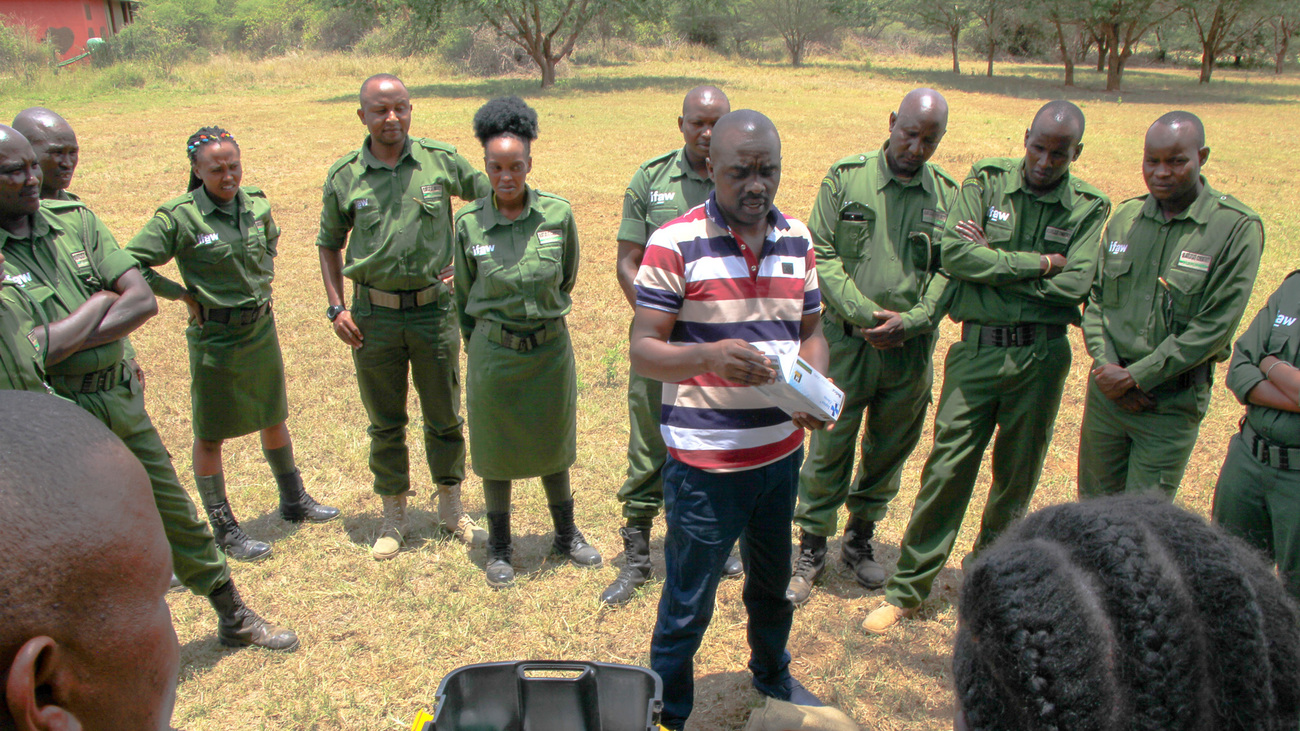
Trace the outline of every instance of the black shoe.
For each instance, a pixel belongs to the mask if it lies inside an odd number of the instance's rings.
[[[623,539],[625,562],[617,577],[603,592],[600,597],[601,602],[608,605],[621,605],[630,601],[636,590],[648,580],[651,574],[651,565],[649,549],[650,528],[630,525],[620,529],[619,533]]]
[[[851,516],[845,530],[841,550],[842,561],[852,572],[858,583],[869,590],[876,590],[883,586],[888,577],[888,572],[874,560],[873,548],[870,541],[874,533],[874,523]]]
[[[510,512],[490,513],[486,514],[488,525],[487,558],[485,567],[486,581],[491,588],[498,589],[512,586],[514,579],[514,571],[511,562],[512,552],[510,522]]]
[[[725,560],[723,567],[722,578],[727,579],[739,578],[743,576],[744,572],[743,564],[739,557],[729,554]]]
[[[825,704],[808,690],[798,681],[791,676],[787,675],[780,685],[775,687],[760,684],[757,678],[753,678],[752,685],[757,691],[764,695],[799,706],[823,707]]]
[[[571,499],[559,504],[548,506],[552,516],[555,532],[553,551],[569,558],[574,564],[585,567],[601,566],[602,558],[598,551],[588,543],[582,533],[575,525],[573,515],[574,503]]]
[[[272,547],[267,543],[253,539],[244,532],[233,515],[228,502],[223,502],[208,506],[205,506],[217,545],[229,558],[241,561],[255,561],[271,555]]]
[[[280,496],[280,504],[279,508],[282,519],[293,522],[301,522],[322,523],[331,521],[340,517],[340,511],[336,508],[320,504],[304,490],[300,471],[296,470],[289,474],[275,476]]]
[[[218,639],[222,645],[233,647],[255,646],[277,651],[293,651],[300,643],[293,630],[269,624],[244,604],[232,581],[228,581],[213,591],[208,598],[219,618]]]
[[[805,531],[801,531],[800,549],[794,565],[790,582],[785,594],[786,598],[797,606],[801,606],[808,601],[813,587],[825,570],[825,557],[827,549],[827,541],[825,537],[813,535]]]

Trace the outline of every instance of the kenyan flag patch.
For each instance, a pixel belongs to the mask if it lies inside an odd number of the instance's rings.
[[[563,243],[563,235],[560,231],[550,230],[538,231],[537,237],[540,244],[544,246]]]

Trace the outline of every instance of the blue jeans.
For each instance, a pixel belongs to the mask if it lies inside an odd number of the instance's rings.
[[[664,707],[660,722],[669,729],[682,729],[693,708],[693,659],[714,611],[716,591],[725,561],[738,538],[745,571],[743,598],[748,616],[749,667],[759,692],[785,700],[788,696],[790,654],[785,650],[795,606],[784,597],[791,575],[792,521],[803,449],[764,467],[729,473],[710,473],[684,464],[669,456],[662,471],[667,529],[665,541],[666,576],[651,645],[651,666],[662,678]]]

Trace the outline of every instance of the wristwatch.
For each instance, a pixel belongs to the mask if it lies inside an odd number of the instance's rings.
[[[343,312],[347,309],[345,305],[332,305],[327,308],[326,313],[327,318],[332,322]]]

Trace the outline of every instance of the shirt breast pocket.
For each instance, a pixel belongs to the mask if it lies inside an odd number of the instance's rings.
[[[676,207],[657,206],[651,208],[647,213],[647,222],[650,224],[651,230],[655,230],[678,217],[678,213]]]
[[[1011,243],[1013,236],[1013,229],[1009,226],[990,222],[986,223],[984,231],[986,240],[991,248],[998,250],[1005,251],[1011,250]]]
[[[876,223],[876,214],[866,205],[851,201],[842,206],[835,230],[835,248],[842,258],[852,261],[859,261],[870,257],[871,243]]]
[[[1208,276],[1208,272],[1189,271],[1175,267],[1169,271],[1166,279],[1170,287],[1169,293],[1171,298],[1173,317],[1176,325],[1185,326],[1195,315],[1199,309]]]
[[[218,241],[192,247],[192,259],[198,263],[208,265],[219,264],[229,259],[233,254],[233,248],[229,242]]]
[[[536,277],[538,284],[559,286],[562,278],[563,260],[563,254],[562,241],[548,241],[538,246],[537,253],[539,264]]]
[[[1120,257],[1108,258],[1103,264],[1102,271],[1102,307],[1111,308],[1118,307],[1122,301],[1121,288],[1125,283],[1119,279],[1129,274],[1132,265],[1131,261]]]

